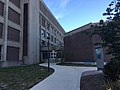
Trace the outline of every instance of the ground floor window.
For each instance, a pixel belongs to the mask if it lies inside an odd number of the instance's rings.
[[[55,52],[51,52],[50,54],[50,58],[56,58],[56,54],[58,53]]]
[[[59,50],[57,53],[57,58],[61,58],[62,56],[62,54]]]
[[[47,59],[48,57],[48,53],[49,52],[45,51],[43,52],[42,53],[43,59]]]
[[[50,57],[51,59],[60,58],[62,57],[62,52],[60,51],[51,51],[50,53]],[[47,51],[43,51],[42,54],[42,59],[48,59],[48,52]]]

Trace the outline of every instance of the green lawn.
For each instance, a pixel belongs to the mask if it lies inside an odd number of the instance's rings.
[[[96,67],[96,65],[86,64],[73,63],[59,63],[56,65],[68,66],[77,66],[80,67],[78,66],[83,67]]]
[[[53,68],[52,70],[51,68],[49,74],[46,67],[42,67],[37,64],[35,65],[23,66],[17,67],[1,68],[0,69],[0,90],[28,90],[36,84],[44,79],[54,72]]]

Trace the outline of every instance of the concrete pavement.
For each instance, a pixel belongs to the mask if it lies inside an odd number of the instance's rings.
[[[61,66],[57,65],[54,63],[52,63],[51,66],[55,71],[52,75],[48,77],[44,80],[36,85],[32,88],[29,90],[80,90],[80,78],[82,73],[86,71],[95,70],[97,70],[96,67],[82,67],[66,66]],[[43,66],[47,66],[47,64],[40,64]]]

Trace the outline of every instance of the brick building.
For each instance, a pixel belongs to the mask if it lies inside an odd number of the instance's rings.
[[[101,39],[96,35],[92,36],[94,37],[89,37],[89,35],[85,32],[91,32],[92,30],[91,25],[95,25],[97,23],[90,23],[88,24],[83,26],[69,32],[65,34],[64,41],[64,45],[65,57],[65,61],[68,62],[95,62],[96,60],[96,55],[95,50],[96,46],[94,44],[98,42],[100,42]],[[110,60],[110,56],[106,55],[105,54],[105,49],[103,49],[104,51],[104,61],[108,61]]]
[[[50,43],[50,45],[58,45],[62,44],[63,46],[63,37],[65,32],[64,30],[55,18],[51,12],[47,7],[42,0],[0,0],[0,66],[4,67],[7,66],[11,66],[18,65],[21,63],[28,64],[32,64],[40,62],[42,58],[43,54],[42,54],[44,50],[43,51],[43,46],[47,46],[47,36],[49,36],[51,40]]]

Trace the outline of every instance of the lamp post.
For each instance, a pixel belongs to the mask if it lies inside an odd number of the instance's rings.
[[[50,44],[49,43],[50,37],[49,36],[47,37],[48,41],[48,73],[50,70],[50,52],[49,48]]]

